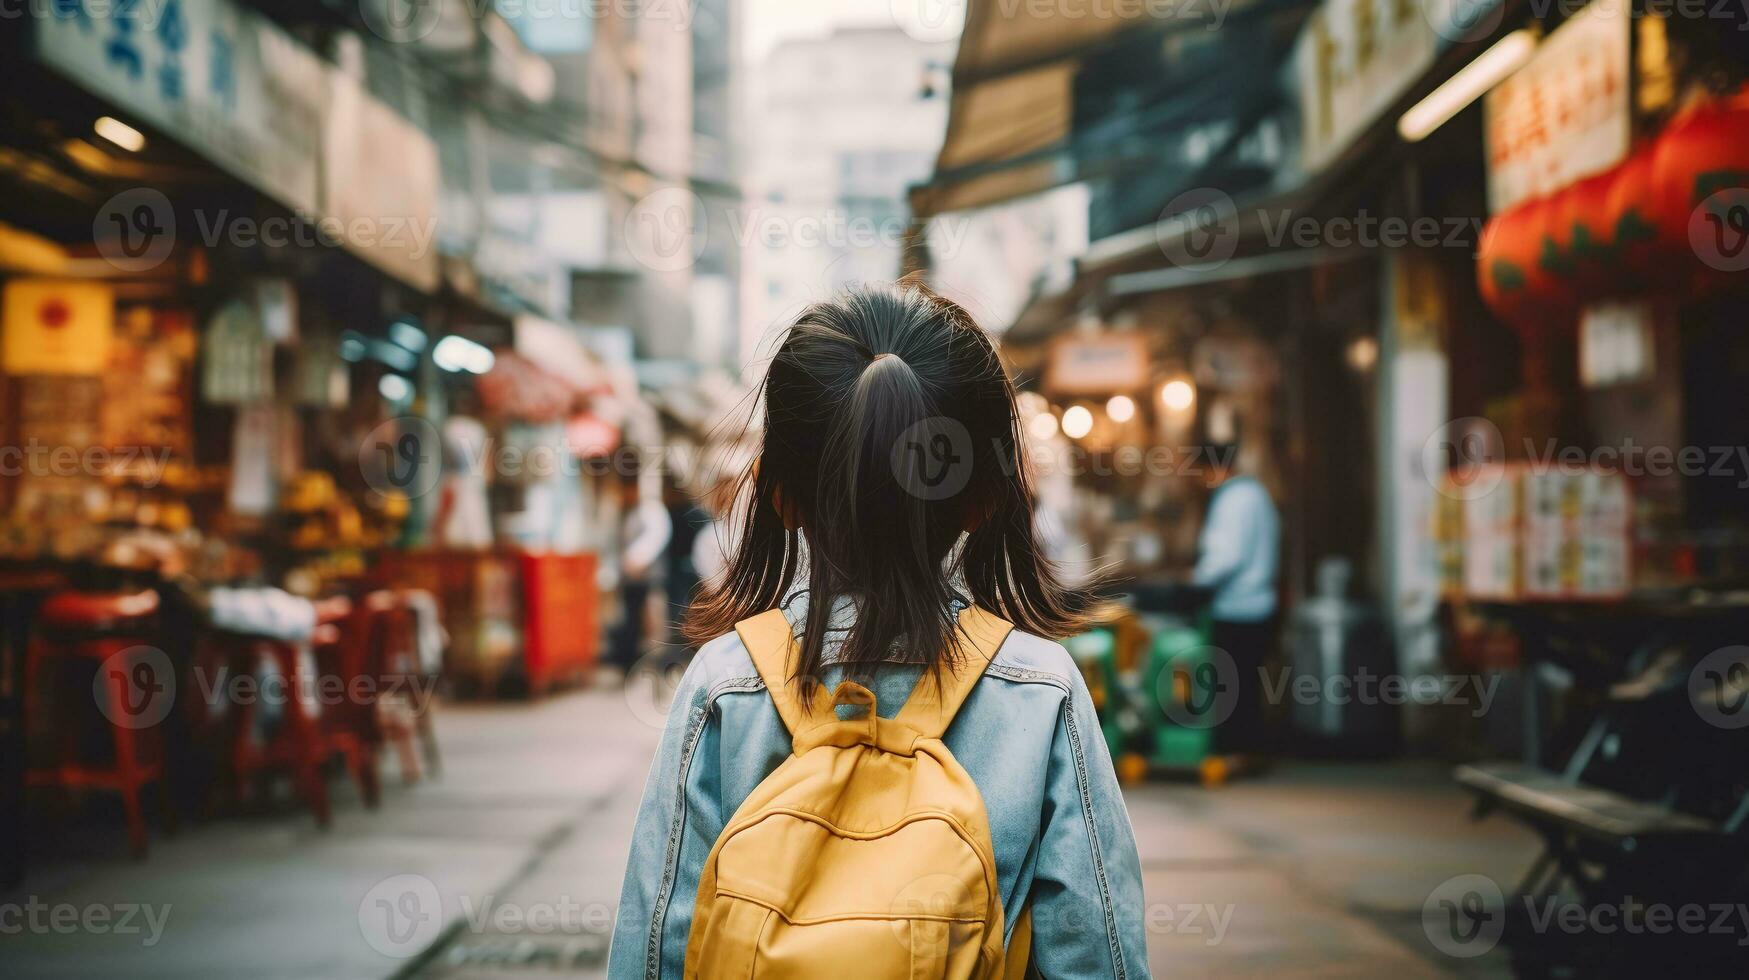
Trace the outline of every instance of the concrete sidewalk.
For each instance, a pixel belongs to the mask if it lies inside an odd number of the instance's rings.
[[[1254,781],[1242,781],[1213,792],[1182,784],[1153,784],[1129,790],[1127,799],[1144,866],[1150,964],[1157,977],[1493,977],[1510,975],[1501,949],[1472,958],[1451,958],[1433,945],[1423,928],[1423,910],[1435,888],[1457,875],[1483,874],[1503,883],[1515,880],[1539,850],[1535,837],[1504,820],[1471,822],[1468,799],[1451,783],[1446,766],[1426,763],[1356,764],[1295,763]],[[536,870],[500,896],[505,906],[527,920],[543,909],[614,902],[637,801],[632,794],[601,804],[580,828],[549,851]],[[532,974],[602,977],[607,933],[588,930],[544,933],[499,925],[456,933],[417,973],[424,980],[507,980]]]
[[[120,856],[47,862],[1,903],[37,903],[80,910],[145,905],[165,916],[159,941],[95,929],[38,929],[0,937],[0,974],[8,977],[281,978],[504,980],[534,976],[601,977],[637,803],[662,720],[651,689],[579,692],[532,704],[444,706],[438,722],[447,768],[441,781],[389,793],[380,812],[364,811],[341,781],[335,827],[324,834],[299,810],[187,829],[178,839],[154,839],[151,859],[139,864]],[[1508,976],[1500,951],[1462,960],[1439,953],[1422,928],[1422,908],[1439,884],[1464,873],[1511,883],[1535,855],[1536,840],[1502,819],[1476,824],[1442,765],[1293,763],[1262,778],[1211,791],[1175,783],[1132,788],[1127,797],[1144,864],[1151,966],[1155,976],[1434,977]]]
[[[272,816],[227,819],[183,829],[177,837],[154,836],[148,860],[128,860],[119,828],[94,854],[82,839],[51,839],[33,848],[32,868],[22,885],[0,897],[24,928],[0,937],[0,974],[10,978],[122,977],[233,980],[375,980],[411,971],[422,953],[544,862],[608,808],[634,808],[656,743],[660,716],[629,704],[619,692],[578,692],[535,703],[440,705],[437,727],[445,768],[441,779],[402,789],[391,778],[379,811],[364,809],[348,781],[335,779],[336,811],[332,829],[319,832],[307,812],[286,806]],[[146,928],[148,914],[162,924],[155,942]],[[613,845],[623,850],[627,832],[620,832]]]

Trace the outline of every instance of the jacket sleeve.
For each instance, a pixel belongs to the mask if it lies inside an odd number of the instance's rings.
[[[1071,690],[1062,707],[1050,757],[1036,868],[1031,895],[1034,962],[1046,980],[1135,980],[1149,977],[1144,930],[1145,914],[1140,863],[1133,832],[1091,699],[1079,674],[1071,674]]]
[[[636,822],[606,970],[610,980],[674,980],[681,977],[699,875],[724,822],[719,787],[709,765],[694,765],[698,760],[715,758],[721,731],[707,687],[698,676],[703,657],[696,657],[683,678],[667,717],[662,741],[647,781]]]

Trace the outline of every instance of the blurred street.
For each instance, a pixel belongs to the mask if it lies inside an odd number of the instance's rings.
[[[98,852],[61,854],[11,902],[31,897],[46,905],[114,904],[118,897],[166,909],[161,939],[145,948],[146,936],[45,934],[6,937],[7,976],[64,979],[122,972],[131,977],[200,980],[236,977],[241,963],[258,980],[415,977],[461,980],[601,976],[633,819],[655,740],[646,690],[577,692],[532,705],[444,705],[443,780],[391,791],[381,813],[366,813],[355,798],[341,801],[333,830],[319,834],[300,813],[282,813],[189,831],[158,844],[149,864],[120,864],[86,833],[60,843]],[[1535,839],[1504,821],[1471,822],[1461,795],[1438,765],[1307,763],[1212,793],[1184,784],[1154,783],[1127,793],[1146,873],[1151,965],[1160,977],[1390,976],[1399,978],[1508,976],[1501,952],[1459,962],[1440,957],[1423,930],[1423,908],[1431,889],[1457,873],[1484,873],[1508,881],[1535,855]]]
[[[775,607],[815,612],[797,632],[809,674],[842,634],[856,668],[950,635],[950,593],[1039,635],[1000,649],[984,679],[1071,692],[1049,752],[1001,753],[1047,727],[1015,712],[933,733],[964,740],[986,812],[1003,903],[1104,903],[1104,935],[1058,919],[1046,966],[1136,976],[1140,932],[1154,976],[1331,978],[1749,976],[1749,0],[0,0],[0,978],[441,980],[604,976],[615,921],[656,927],[614,980],[678,980],[676,893],[737,781],[789,744],[733,741],[721,699],[754,678],[697,686],[692,745],[732,742],[652,804],[673,835],[620,907],[635,815],[675,687],[706,644]],[[784,888],[866,903],[795,923],[799,901],[761,898],[775,933],[914,911],[916,876],[880,894],[794,860]],[[1145,905],[1135,926],[1131,855],[1110,851],[1126,812],[1139,843]],[[891,915],[910,937],[976,913]],[[960,897],[989,914],[987,876],[967,875]]]

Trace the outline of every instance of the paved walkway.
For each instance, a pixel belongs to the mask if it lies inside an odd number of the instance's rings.
[[[59,854],[0,903],[109,909],[117,919],[130,904],[160,916],[160,938],[75,927],[62,933],[49,925],[0,938],[0,974],[10,977],[289,978],[492,980],[546,976],[601,977],[630,830],[661,716],[647,691],[573,693],[539,703],[447,707],[438,724],[447,764],[443,780],[391,793],[374,814],[343,798],[332,831],[321,834],[298,812],[192,828],[174,840],[155,839],[151,859],[135,864],[115,853],[74,858]],[[1151,962],[1156,976],[1437,977],[1506,975],[1498,951],[1469,960],[1446,957],[1429,942],[1420,917],[1430,892],[1457,874],[1484,874],[1508,884],[1535,853],[1535,841],[1503,821],[1470,823],[1467,804],[1437,765],[1298,765],[1214,792],[1168,783],[1133,790],[1129,802],[1145,865]]]
[[[441,705],[437,722],[445,769],[441,779],[405,789],[390,783],[379,811],[365,810],[346,780],[331,783],[337,797],[334,826],[325,833],[289,804],[271,816],[227,819],[183,829],[177,837],[154,836],[148,860],[131,861],[118,826],[82,828],[33,843],[33,866],[22,885],[0,896],[0,977],[13,978],[109,976],[174,980],[374,980],[412,971],[425,947],[519,881],[574,842],[602,837],[599,820],[634,808],[659,731],[618,693],[580,692],[533,704]],[[144,925],[148,911],[163,924],[158,937],[120,927]],[[89,915],[111,921],[88,928],[65,917]],[[611,889],[601,877],[600,895],[616,897],[618,869]],[[37,924],[9,929],[35,908]],[[624,845],[622,832],[613,834],[615,851]],[[596,879],[579,879],[596,895]]]

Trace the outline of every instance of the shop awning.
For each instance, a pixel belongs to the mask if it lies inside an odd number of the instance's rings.
[[[931,183],[912,189],[912,209],[919,218],[986,205],[1046,189],[1059,181],[1062,164],[1056,153],[1067,145],[1073,118],[1073,80],[1081,59],[1121,32],[1148,26],[1153,20],[1146,16],[1070,16],[1067,5],[1042,5],[1037,15],[1008,16],[1004,0],[970,0],[953,74],[953,91],[948,128]]]
[[[949,122],[932,180],[911,190],[911,207],[918,219],[999,203],[1083,178],[1086,165],[1106,165],[1104,144],[1076,146],[1076,79],[1093,59],[1119,56],[1124,47],[1156,37],[1163,46],[1179,35],[1189,38],[1213,37],[1212,28],[1289,13],[1295,22],[1309,0],[1238,0],[1229,8],[1204,7],[1191,0],[1174,3],[1102,3],[1030,5],[1017,14],[1012,0],[970,0],[953,76]],[[1229,79],[1200,76],[1186,79],[1187,86],[1205,83],[1183,106],[1231,87]],[[1249,41],[1230,43],[1233,65],[1258,56]]]

